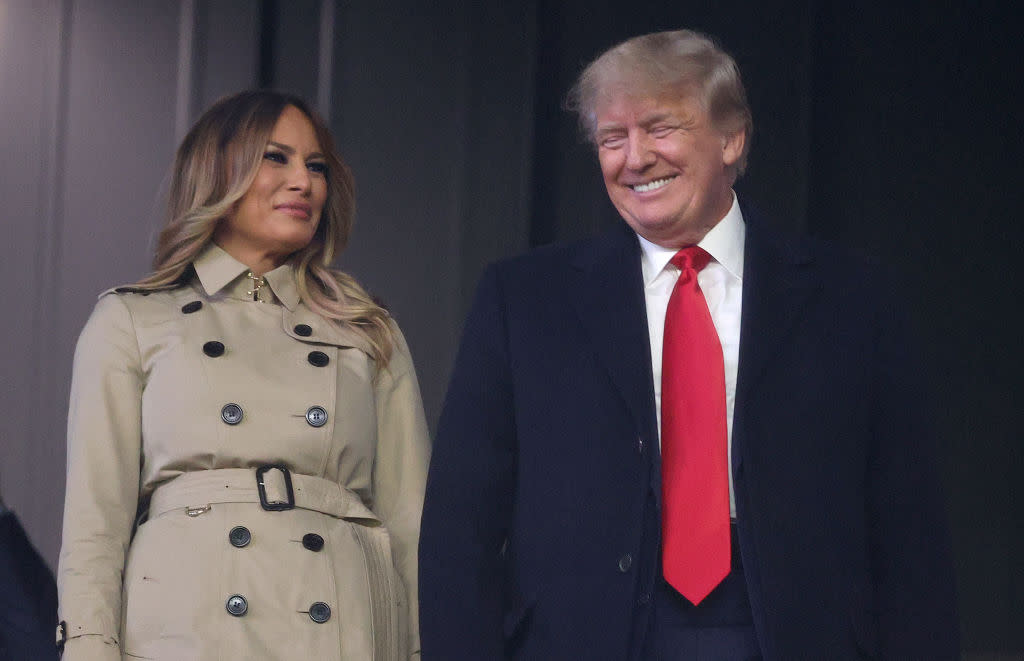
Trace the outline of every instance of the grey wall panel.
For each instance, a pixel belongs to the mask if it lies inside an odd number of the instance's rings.
[[[322,0],[292,0],[286,3],[276,3],[273,19],[274,31],[272,74],[273,87],[298,94],[315,106],[318,98],[318,86],[320,25]]]
[[[357,186],[357,221],[351,245],[338,264],[358,277],[390,306],[408,338],[420,377],[429,421],[436,421],[461,323],[460,303],[456,288],[460,275],[459,235],[465,177],[466,95],[465,64],[468,45],[465,7],[459,2],[447,2],[443,8],[427,3],[389,13],[385,21],[371,3],[337,3],[331,123],[343,154],[354,170]]]
[[[0,268],[0,280],[5,286],[5,312],[0,327],[0,489],[6,504],[20,515],[32,540],[52,558],[58,542],[63,485],[64,446],[63,433],[53,433],[61,425],[67,403],[54,396],[53,385],[60,380],[60,366],[55,355],[53,318],[58,302],[54,297],[54,249],[58,208],[54,188],[61,176],[58,162],[62,147],[58,125],[60,115],[65,3],[54,0],[37,2],[0,0],[0,140],[6,157],[0,163],[0,198],[3,202],[0,217],[4,245]]]
[[[188,126],[207,107],[220,97],[257,86],[257,75],[261,19],[260,3],[249,0],[199,0],[196,5],[196,38],[193,62],[194,90],[194,100]]]

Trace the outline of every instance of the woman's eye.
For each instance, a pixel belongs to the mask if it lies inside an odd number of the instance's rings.
[[[287,164],[287,157],[283,154],[279,152],[271,152],[273,151],[264,153],[264,159],[272,161],[276,163],[283,164]]]
[[[311,162],[307,164],[307,168],[312,172],[318,174],[325,175],[328,169],[327,164],[323,162]]]

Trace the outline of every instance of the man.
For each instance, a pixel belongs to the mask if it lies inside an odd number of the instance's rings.
[[[57,603],[56,585],[52,574],[27,537],[14,512],[6,508],[0,498],[0,659],[7,661],[40,661],[58,659],[53,630],[56,621]]]
[[[602,54],[581,76],[571,96],[597,152],[607,192],[626,224],[605,236],[567,246],[545,248],[492,266],[484,275],[466,327],[435,443],[421,536],[421,625],[424,661],[657,659],[671,661],[903,659],[951,659],[959,656],[955,598],[940,494],[928,458],[929,436],[885,275],[829,245],[775,235],[731,190],[746,161],[753,124],[735,62],[701,34],[679,31],[636,37]]]

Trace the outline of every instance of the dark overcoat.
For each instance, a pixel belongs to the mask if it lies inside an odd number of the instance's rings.
[[[638,240],[624,224],[600,238],[540,250],[493,265],[485,272],[466,325],[435,443],[420,542],[422,643],[424,661],[637,659],[658,571],[660,460]],[[891,281],[882,270],[826,243],[777,235],[744,206],[747,221],[739,362],[732,455],[739,541],[758,639],[765,661],[958,658],[958,630],[949,546],[942,501],[931,459],[929,423]]]

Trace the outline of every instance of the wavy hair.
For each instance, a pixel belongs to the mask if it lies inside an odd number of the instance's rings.
[[[297,287],[303,302],[322,317],[347,326],[367,340],[374,358],[382,368],[389,362],[395,340],[391,317],[352,276],[331,268],[331,263],[347,245],[354,218],[354,181],[351,171],[337,152],[332,135],[322,118],[297,96],[274,91],[258,90],[242,92],[219,100],[198,119],[177,150],[168,197],[166,221],[158,237],[151,273],[135,285],[142,289],[152,289],[179,283],[188,277],[190,264],[212,239],[217,228],[252,185],[278,118],[287,106],[294,106],[310,120],[327,164],[327,196],[320,222],[310,243],[288,257],[294,266]]]
[[[566,108],[578,114],[580,127],[587,138],[593,143],[597,108],[609,95],[622,90],[632,94],[641,93],[656,97],[667,92],[696,98],[710,117],[716,129],[726,136],[745,131],[744,147],[737,164],[737,174],[742,175],[746,168],[753,130],[752,115],[736,61],[708,36],[691,30],[675,30],[641,35],[620,43],[601,54],[584,69],[570,91],[565,103]]]

